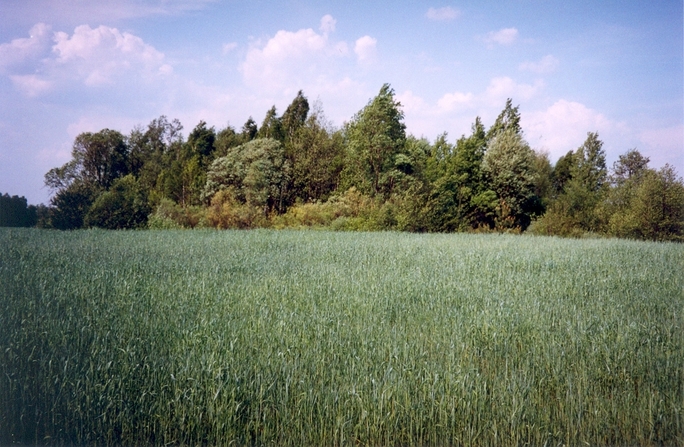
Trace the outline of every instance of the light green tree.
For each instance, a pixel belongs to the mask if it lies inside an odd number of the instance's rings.
[[[235,200],[263,209],[265,214],[272,210],[279,212],[284,211],[285,205],[284,201],[290,174],[290,167],[284,155],[284,149],[279,141],[272,139],[256,139],[240,146],[230,149],[227,155],[216,159],[211,165],[207,173],[207,180],[201,197],[207,204],[218,191],[229,191]]]
[[[516,228],[524,230],[529,226],[532,216],[539,212],[539,201],[535,190],[536,184],[535,171],[536,157],[534,152],[514,127],[509,127],[497,133],[489,143],[483,159],[482,168],[491,190],[495,192],[497,197],[496,218],[496,227],[500,229],[509,229]]]
[[[395,175],[395,157],[403,151],[406,139],[404,116],[399,102],[395,100],[394,91],[388,84],[384,84],[380,90],[379,94],[368,103],[346,126],[345,132],[347,149],[347,157],[345,169],[343,173],[343,186],[346,188],[354,186],[362,192],[374,196],[391,194],[394,185]]]

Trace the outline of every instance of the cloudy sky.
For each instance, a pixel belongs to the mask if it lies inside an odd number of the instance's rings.
[[[489,126],[510,96],[520,108],[526,138],[533,148],[549,152],[552,161],[583,143],[588,131],[599,131],[610,164],[621,154],[634,147],[649,157],[654,168],[670,163],[684,176],[684,129],[683,6],[681,0],[584,0],[423,1],[199,0],[1,0],[0,13],[0,193],[25,196],[30,203],[48,203],[49,191],[43,187],[44,172],[69,160],[72,142],[79,133],[111,128],[127,134],[135,125],[145,125],[160,115],[181,119],[186,137],[201,119],[219,130],[229,124],[239,129],[250,115],[259,123],[273,104],[281,114],[301,88],[311,102],[319,100],[329,120],[340,127],[387,83],[391,84],[404,108],[408,132],[431,139],[446,131],[452,142],[468,130],[477,115]]]

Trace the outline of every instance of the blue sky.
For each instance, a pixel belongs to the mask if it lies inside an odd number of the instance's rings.
[[[48,203],[49,191],[42,186],[46,170],[69,161],[72,142],[79,133],[111,128],[125,133],[162,115],[182,121],[185,136],[203,119],[218,130],[229,124],[239,129],[250,115],[259,123],[273,104],[281,114],[301,88],[312,103],[318,100],[330,122],[338,127],[348,120],[378,92],[383,83],[390,83],[403,105],[408,132],[432,140],[445,131],[452,142],[468,130],[477,115],[489,126],[510,96],[520,108],[525,137],[533,148],[548,152],[552,161],[582,144],[588,132],[598,131],[610,164],[632,147],[649,157],[653,168],[669,163],[684,176],[684,52],[683,5],[681,1],[566,1],[546,0],[406,2],[387,1],[145,0],[2,0],[0,10],[0,192],[26,196],[30,203]]]

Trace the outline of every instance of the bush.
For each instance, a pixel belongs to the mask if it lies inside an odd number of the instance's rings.
[[[155,211],[148,218],[148,228],[155,229],[185,229],[208,226],[205,211],[202,207],[194,206],[183,207],[171,200],[166,198],[161,200]]]
[[[207,221],[210,226],[221,229],[246,229],[269,226],[269,221],[263,209],[257,207],[246,203],[242,203],[236,199],[231,189],[225,189],[216,193],[211,200],[211,204],[207,210]]]

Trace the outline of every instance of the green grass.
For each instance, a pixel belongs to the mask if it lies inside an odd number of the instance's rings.
[[[271,231],[230,231],[60,232],[29,229],[1,229],[0,242],[0,443],[147,445],[515,445],[684,445],[684,245],[610,240],[579,240],[503,235],[437,235]]]

